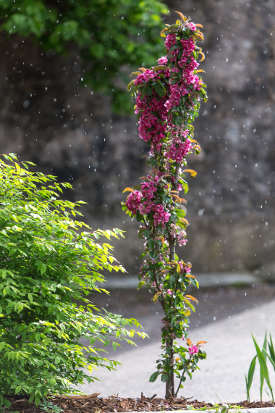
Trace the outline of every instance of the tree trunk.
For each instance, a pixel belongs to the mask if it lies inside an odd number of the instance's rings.
[[[171,337],[167,337],[166,344],[166,354],[170,356],[168,357],[169,361],[170,368],[168,372],[168,378],[166,384],[166,390],[165,397],[166,399],[173,398],[175,394],[174,383],[174,372],[173,365],[174,361],[173,344],[173,340]]]
[[[169,333],[166,339],[166,353],[168,357],[169,362],[169,366],[168,377],[166,384],[166,392],[165,397],[166,399],[175,397],[174,380],[174,361],[173,342],[173,338],[170,324],[169,322],[168,330],[169,328]],[[170,247],[170,251],[169,258],[170,262],[173,262],[175,258],[175,241],[171,236],[169,241]]]

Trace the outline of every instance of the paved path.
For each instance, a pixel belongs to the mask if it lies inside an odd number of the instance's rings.
[[[207,360],[200,361],[201,370],[195,373],[192,381],[187,382],[181,394],[187,397],[192,397],[202,401],[223,402],[235,402],[246,399],[244,376],[247,372],[250,361],[255,352],[251,337],[252,332],[261,345],[266,331],[271,332],[275,341],[275,300],[251,310],[247,310],[223,320],[210,324],[205,327],[192,330],[191,341],[207,340],[209,344],[205,346],[207,353]],[[117,394],[124,396],[137,397],[142,392],[147,396],[156,394],[163,396],[164,384],[159,381],[152,383],[148,383],[148,378],[154,370],[154,363],[159,353],[159,343],[154,343],[118,354],[117,358],[122,364],[116,372],[98,371],[98,376],[103,381],[82,386],[81,390],[88,394],[95,392],[100,392],[102,396]],[[259,393],[258,376],[257,381],[252,393],[252,399],[259,400]],[[272,371],[273,384],[275,388],[275,376]],[[264,398],[268,400],[269,396]]]

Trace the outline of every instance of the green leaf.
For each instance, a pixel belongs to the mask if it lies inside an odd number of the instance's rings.
[[[270,359],[271,359],[273,363],[272,363],[275,370],[275,352],[272,338],[271,334],[270,334],[268,346],[269,350]]]
[[[270,355],[271,354],[265,353],[265,356],[268,358],[272,365],[274,370],[275,370],[275,362]]]
[[[246,381],[246,385],[247,399],[249,402],[250,398],[250,391],[253,380],[255,369],[256,364],[257,356],[254,356],[250,364],[247,377],[245,377]]]
[[[175,211],[178,217],[180,218],[184,218],[186,215],[186,209],[184,208],[180,208],[182,209],[175,209]]]
[[[155,382],[160,373],[160,372],[157,371],[155,372],[150,376],[149,381],[150,382]]]
[[[166,374],[161,374],[161,381],[165,383],[168,381],[168,375]]]
[[[167,92],[162,82],[158,81],[154,84],[154,88],[156,92],[160,97],[164,97],[165,96]]]
[[[261,402],[262,400],[263,387],[265,380],[270,391],[272,397],[272,401],[274,399],[273,394],[273,390],[270,381],[269,374],[266,362],[266,357],[264,353],[263,353],[265,345],[266,340],[266,336],[264,342],[263,351],[260,349],[254,337],[253,335],[252,337],[256,350],[258,359],[260,366],[260,398]]]

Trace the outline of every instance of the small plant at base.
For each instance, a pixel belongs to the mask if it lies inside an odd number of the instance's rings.
[[[193,405],[187,406],[187,410],[202,411],[207,411],[212,410],[216,413],[227,413],[230,411],[228,410],[234,409],[234,413],[236,413],[240,412],[242,408],[238,405],[232,404],[224,404],[222,405],[218,404],[214,404],[210,409],[208,406],[195,408],[192,406]]]
[[[70,184],[57,184],[55,177],[30,170],[33,164],[28,162],[19,162],[14,153],[0,158],[0,336],[0,408],[9,404],[6,396],[22,395],[27,397],[37,405],[49,395],[75,393],[75,385],[96,380],[95,376],[86,374],[85,367],[91,371],[101,366],[111,370],[119,363],[102,355],[104,345],[122,340],[132,344],[132,339],[136,333],[144,338],[144,333],[136,331],[133,327],[140,327],[139,323],[134,319],[126,319],[96,308],[87,297],[91,292],[107,292],[97,285],[105,280],[101,271],[118,271],[123,269],[112,255],[112,246],[107,243],[98,243],[102,236],[108,239],[112,237],[118,238],[124,234],[118,229],[92,231],[88,225],[76,219],[81,213],[77,210],[82,201],[75,203],[59,199],[63,188],[71,188]],[[87,345],[79,345],[82,336],[89,340]]]
[[[187,376],[191,378],[194,371],[198,369],[198,361],[207,357],[200,347],[205,342],[201,341],[194,345],[188,337],[189,318],[191,311],[195,311],[196,298],[186,293],[189,287],[198,287],[198,282],[195,276],[191,274],[191,263],[180,259],[176,253],[176,246],[184,246],[187,241],[186,229],[188,225],[186,218],[185,200],[180,194],[188,192],[187,173],[194,177],[197,173],[191,169],[185,169],[187,156],[200,150],[199,144],[194,138],[194,128],[193,123],[198,114],[201,101],[207,99],[205,85],[199,75],[202,70],[198,69],[200,63],[204,58],[203,52],[197,43],[203,39],[199,24],[194,24],[179,12],[180,19],[174,25],[166,25],[161,34],[165,39],[166,55],[158,59],[158,64],[149,69],[141,68],[133,74],[137,77],[129,83],[129,89],[136,99],[135,112],[139,117],[138,124],[139,137],[150,145],[149,162],[152,169],[150,174],[142,178],[142,183],[134,188],[125,188],[124,192],[130,192],[123,207],[127,214],[139,222],[139,235],[144,241],[143,263],[140,274],[140,286],[146,286],[153,295],[153,301],[159,301],[164,312],[162,332],[162,355],[157,361],[157,370],[150,376],[150,381],[155,381],[159,376],[166,385],[166,398],[175,397]],[[176,339],[184,340],[184,345],[177,344]],[[175,377],[179,382],[176,388]]]
[[[45,400],[41,402],[39,406],[41,410],[42,410],[47,413],[62,413],[63,411],[63,409],[57,405],[55,405],[52,401],[46,400]]]
[[[250,392],[254,376],[256,365],[258,359],[260,370],[260,399],[262,402],[263,388],[264,384],[266,381],[273,403],[274,399],[273,389],[271,384],[269,372],[268,367],[267,360],[269,360],[275,372],[275,352],[272,337],[270,333],[268,342],[267,335],[266,333],[263,344],[262,349],[259,346],[254,336],[252,336],[253,342],[256,350],[256,354],[253,358],[250,364],[247,376],[245,376],[247,399],[249,402],[250,398]]]

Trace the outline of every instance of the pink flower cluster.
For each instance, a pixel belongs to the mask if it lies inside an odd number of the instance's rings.
[[[180,40],[180,42],[182,46],[183,51],[182,54],[184,56],[188,56],[189,58],[193,52],[195,48],[195,44],[193,39],[191,38],[187,38],[189,39],[184,39]]]
[[[184,98],[195,90],[200,88],[199,78],[194,72],[199,65],[194,56],[195,44],[191,34],[187,32],[187,37],[181,39],[174,33],[166,34],[165,45],[168,55],[158,58],[158,64],[166,67],[162,68],[142,69],[134,82],[136,89],[136,101],[135,112],[138,116],[138,130],[140,138],[151,145],[151,156],[153,157],[161,155],[180,164],[192,149],[192,143],[188,136],[190,131],[174,124],[173,113],[185,102]],[[164,225],[169,222],[171,214],[167,211],[158,197],[158,185],[159,177],[156,173],[155,177],[148,176],[142,183],[139,191],[133,191],[126,200],[126,207],[134,214],[138,212],[143,215],[151,214],[155,226]],[[183,231],[175,233],[175,238],[180,246],[187,244],[186,235]],[[185,26],[192,32],[196,30],[196,26],[188,21]]]
[[[130,211],[135,214],[137,214],[136,213],[140,206],[142,197],[142,193],[141,192],[136,190],[130,193],[126,200],[126,205],[129,210]]]
[[[177,138],[172,141],[172,145],[171,145],[167,154],[168,157],[178,163],[181,163],[188,153],[192,148],[192,144],[190,140],[187,138],[184,143],[179,139]]]
[[[159,177],[157,176],[154,177],[148,176],[148,180],[141,183],[141,191],[145,199],[146,198],[148,200],[152,200],[154,197],[154,195],[157,190],[157,185],[159,181]]]
[[[170,74],[182,72],[180,78],[177,82],[170,80],[170,93],[168,98],[164,105],[167,111],[171,111],[174,107],[178,107],[181,103],[181,98],[189,94],[191,89],[200,90],[199,76],[194,75],[194,70],[198,68],[199,64],[195,59],[193,55],[195,44],[193,38],[183,39],[177,42],[175,35],[169,33],[166,38],[166,42],[165,44],[168,51],[168,62],[173,63],[174,67],[170,69]],[[177,43],[178,47],[176,49],[170,50],[173,45],[174,47]]]
[[[178,233],[176,237],[177,239],[178,244],[181,248],[181,246],[185,246],[187,244],[186,233],[185,231],[182,231]]]
[[[177,227],[173,222],[170,226],[170,235],[175,239],[176,239],[179,246],[185,246],[187,242],[186,233],[186,231],[182,230],[178,232],[178,228]],[[184,270],[184,268],[181,261],[180,260],[179,264],[182,271]]]
[[[153,176],[155,177],[148,176],[146,181],[142,182],[141,187],[141,191],[136,190],[131,192],[128,196],[126,200],[126,205],[129,211],[130,211],[134,214],[136,214],[138,210],[142,215],[146,215],[153,212],[153,220],[155,226],[161,225],[165,225],[169,220],[171,214],[166,211],[164,207],[160,204],[154,203],[154,197],[157,190],[157,185],[159,181],[159,176]]]
[[[169,111],[174,107],[176,107],[180,105],[181,98],[189,93],[185,85],[184,84],[178,85],[180,84],[174,84],[170,86],[170,95],[169,97],[164,104],[165,107],[167,111]]]
[[[138,129],[139,135],[145,142],[151,142],[156,145],[165,137],[165,126],[161,121],[161,119],[148,110],[144,110],[139,119],[138,125]]]
[[[158,64],[161,65],[166,65],[168,61],[167,57],[165,56],[162,57],[158,59]]]
[[[163,65],[167,65],[167,69],[161,69],[157,70],[149,69],[143,70],[135,79],[134,84],[139,87],[136,99],[136,104],[135,113],[139,115],[138,126],[139,137],[146,142],[150,142],[152,147],[152,152],[160,152],[162,148],[162,143],[166,136],[167,128],[171,123],[171,117],[169,114],[173,109],[180,106],[182,102],[182,98],[189,94],[191,90],[200,90],[200,81],[198,76],[194,74],[194,71],[199,65],[193,55],[195,48],[195,42],[191,37],[179,40],[178,41],[175,33],[169,33],[166,37],[165,44],[168,54],[158,59],[158,64]],[[171,145],[169,154],[171,158],[180,162],[190,149],[190,142],[184,146],[178,142],[175,142]],[[186,26],[192,31],[196,30],[196,26],[189,21]],[[160,97],[157,92],[157,86],[161,87],[164,92]],[[146,93],[142,90],[146,86]],[[148,86],[150,90],[148,93]]]
[[[158,152],[161,148],[161,142],[165,137],[167,113],[167,109],[163,106],[167,98],[164,88],[165,96],[161,97],[157,94],[152,85],[151,86],[151,96],[145,95],[141,92],[137,93],[135,113],[139,115],[138,130],[140,138],[146,142],[150,142]],[[135,85],[140,85],[145,83],[150,86],[150,81],[160,82],[163,86],[163,79],[161,82],[161,76],[168,77],[168,70],[160,70],[156,71],[150,70],[146,70],[138,75],[135,81]],[[167,57],[162,57],[162,62],[167,61]]]
[[[184,267],[184,270],[186,274],[190,274],[191,273],[191,269],[192,267],[190,263],[188,264]]]
[[[199,349],[197,345],[193,345],[188,348],[189,353],[191,356],[198,353],[199,351]]]
[[[154,225],[157,226],[161,224],[163,225],[168,222],[171,215],[171,214],[167,212],[161,204],[155,204],[153,208],[154,213],[153,217],[154,221]]]
[[[149,214],[152,210],[154,206],[154,201],[153,203],[154,196],[157,190],[157,186],[159,179],[158,175],[154,177],[148,176],[146,181],[142,182],[141,185],[141,190],[143,197],[143,202],[139,209],[139,210],[142,215],[147,214]]]
[[[147,83],[150,80],[155,78],[156,74],[152,69],[146,69],[146,70],[139,74],[135,80],[134,83],[135,85],[139,85],[143,83]]]
[[[189,23],[188,21],[187,26],[191,31],[196,31],[196,25],[194,23],[190,22]]]
[[[168,51],[176,44],[176,34],[172,33],[174,34],[168,34],[165,39],[165,46]]]

